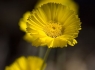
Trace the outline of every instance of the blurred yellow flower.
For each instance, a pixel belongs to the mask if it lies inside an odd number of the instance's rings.
[[[73,1],[75,0],[38,0],[37,4],[35,6],[36,8],[46,3],[51,2],[60,3],[67,6],[72,10],[76,12],[74,13],[78,13],[78,4]]]
[[[42,65],[43,61],[42,59],[34,56],[30,56],[26,58],[27,57],[21,56],[23,57],[18,58],[14,63],[9,66],[7,66],[6,65],[5,70],[40,70]],[[44,66],[43,70],[45,69],[46,64],[44,64]]]
[[[20,19],[19,24],[20,30],[24,31],[25,33],[26,31],[26,26],[27,28],[26,23],[28,18],[30,14],[30,12],[28,11],[22,16],[24,17]],[[28,41],[26,42],[31,42],[31,38],[32,38],[29,33],[26,33],[23,38],[24,38],[24,40]]]
[[[78,36],[79,31],[81,28],[81,24],[80,20],[76,14],[71,10],[67,7],[61,4],[57,3],[46,3],[48,4],[43,4],[42,6],[37,8],[32,11],[27,21],[27,32],[28,34],[29,32],[32,37],[32,45],[35,46],[48,46],[48,48],[62,47],[66,47],[67,45],[68,44],[72,46],[73,46],[78,42],[74,39]]]
[[[28,11],[23,15],[23,19],[22,17],[19,22],[20,30],[24,31],[25,33],[26,31],[26,22],[28,18],[28,17],[30,14],[30,12]]]

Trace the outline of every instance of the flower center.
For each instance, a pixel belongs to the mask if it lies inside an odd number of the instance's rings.
[[[61,35],[62,35],[63,30],[62,32],[62,26],[60,24],[56,23],[50,23],[47,25],[45,25],[44,30],[45,33],[49,36],[53,38],[55,38]]]

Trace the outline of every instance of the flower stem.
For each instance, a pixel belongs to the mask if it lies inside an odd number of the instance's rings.
[[[39,57],[44,58],[44,55],[46,51],[46,47],[39,47]]]
[[[43,67],[47,59],[51,49],[49,47],[46,51],[45,55],[44,56],[44,60],[41,67],[41,70],[43,70]]]

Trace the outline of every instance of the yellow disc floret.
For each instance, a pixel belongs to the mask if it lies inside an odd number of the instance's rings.
[[[45,25],[44,29],[43,27],[45,34],[46,32],[47,36],[49,36],[53,38],[55,38],[62,35],[62,26],[60,24],[56,23],[54,23],[50,22],[50,23],[47,24],[49,25]]]

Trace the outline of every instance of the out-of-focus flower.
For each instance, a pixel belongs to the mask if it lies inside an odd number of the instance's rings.
[[[48,48],[62,47],[66,47],[67,45],[68,44],[72,46],[73,46],[78,42],[74,39],[78,36],[79,31],[81,28],[81,24],[80,20],[76,14],[71,10],[67,7],[61,4],[57,3],[46,3],[48,4],[43,4],[42,6],[37,8],[32,11],[28,19],[27,24],[27,32],[30,33],[31,37],[32,35],[32,45],[35,46],[48,46]]]
[[[21,30],[25,32],[26,32],[26,23],[28,18],[30,14],[30,12],[28,11],[22,16],[24,17],[20,19],[19,24]]]
[[[37,5],[36,3],[35,7],[38,7],[49,2],[50,2],[60,3],[67,6],[72,10],[76,12],[74,13],[78,13],[78,4],[73,1],[75,0],[38,0]]]
[[[26,57],[22,56],[23,57],[18,58],[14,63],[9,66],[7,66],[6,65],[5,70],[40,70],[43,62],[44,61],[40,58],[33,56]],[[46,64],[44,64],[43,70],[45,69]]]
[[[28,11],[22,16],[24,17],[20,19],[19,24],[20,30],[24,31],[25,33],[26,31],[26,26],[27,28],[26,23],[28,18],[30,14],[30,12]],[[31,37],[29,33],[26,33],[23,38],[24,38],[24,40],[28,41],[26,42],[31,42]]]

